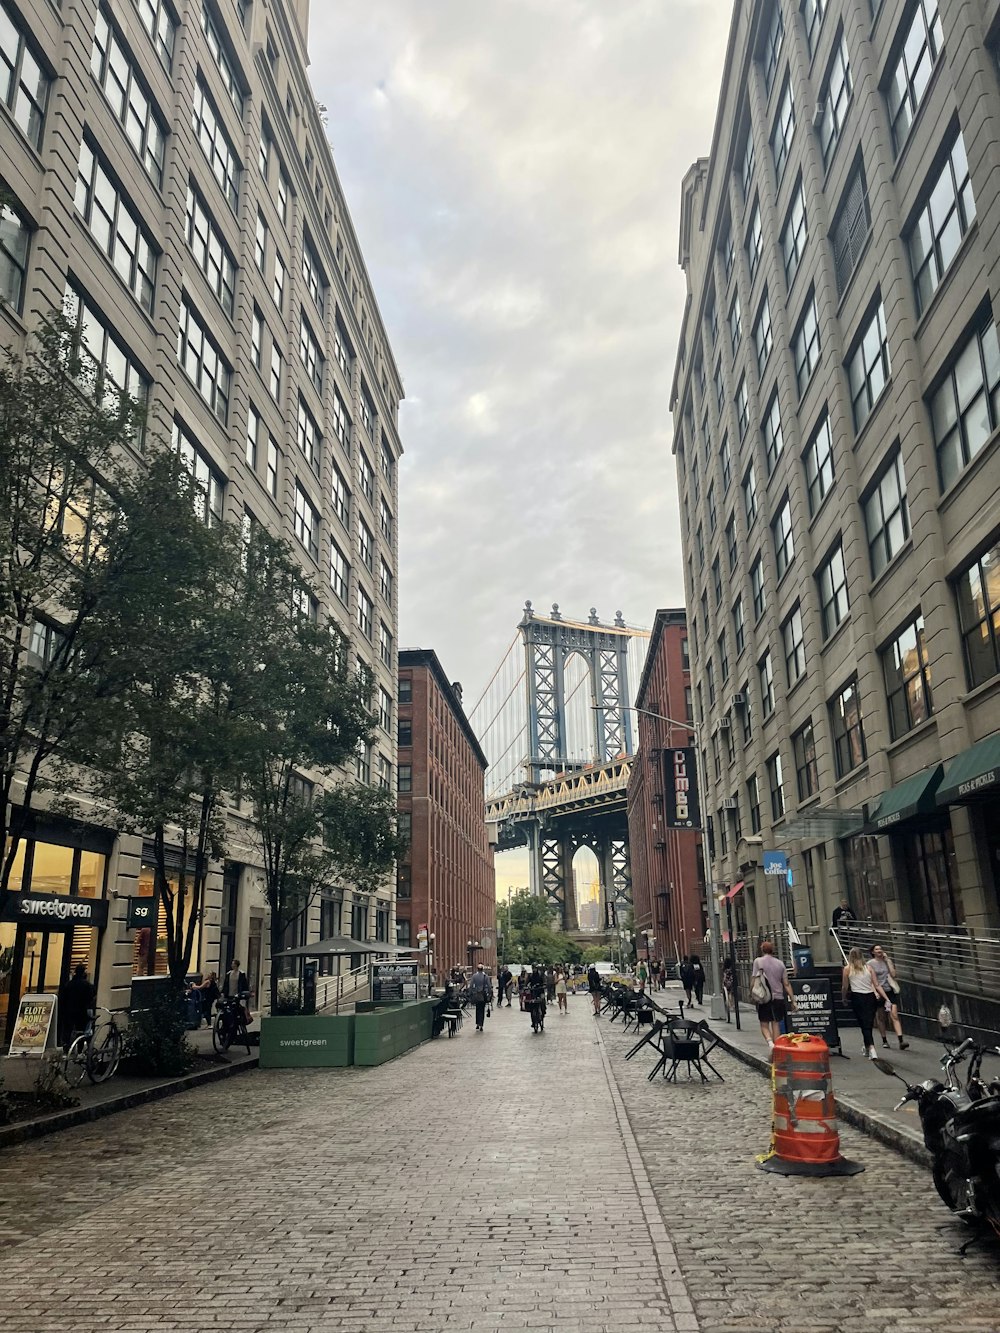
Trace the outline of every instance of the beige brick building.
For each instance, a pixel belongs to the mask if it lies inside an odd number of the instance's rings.
[[[828,958],[830,910],[846,895],[858,916],[996,935],[1000,916],[1000,355],[993,306],[1000,308],[1000,101],[998,0],[760,0],[735,6],[711,154],[694,164],[683,183],[679,258],[689,284],[672,400],[704,812],[712,817],[706,857],[716,885],[747,885],[735,900],[748,930],[790,920]],[[792,878],[763,876],[763,851],[785,851]]]
[[[376,742],[356,764],[359,779],[393,787],[395,754],[398,409],[402,387],[326,138],[325,124],[307,76],[307,0],[0,0],[0,171],[7,200],[0,232],[0,334],[5,345],[20,343],[42,315],[66,301],[108,384],[149,404],[152,428],[171,435],[204,485],[206,522],[260,523],[290,539],[321,592],[319,608],[348,631],[358,666],[373,674],[381,724]],[[73,959],[84,958],[97,973],[102,1002],[125,1003],[141,940],[125,923],[125,897],[152,891],[140,841],[41,820],[23,868],[22,890],[103,898],[110,906],[105,928],[53,933],[0,922],[0,944],[15,951],[2,1009],[27,985],[55,985]],[[235,951],[263,995],[266,931],[253,850],[235,810],[233,859],[217,867],[199,940],[199,967],[224,966]],[[296,943],[339,930],[372,939],[394,939],[391,885],[374,897],[345,894],[317,904]]]

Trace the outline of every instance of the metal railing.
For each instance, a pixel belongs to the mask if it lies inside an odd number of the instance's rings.
[[[367,964],[346,973],[340,973],[317,979],[316,1011],[321,1012],[332,1007],[337,1011],[342,1003],[355,1001],[360,997],[358,992],[367,991],[369,983],[369,969]]]
[[[889,954],[902,982],[909,980],[945,991],[1000,1000],[1000,939],[996,932],[978,932],[966,927],[941,927],[923,924],[852,921],[831,931],[845,956],[852,947],[860,947],[867,957],[872,945],[879,944]]]

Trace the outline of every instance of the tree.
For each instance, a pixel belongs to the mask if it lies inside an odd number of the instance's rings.
[[[5,898],[20,844],[39,794],[59,786],[52,762],[84,734],[103,730],[113,705],[122,664],[90,644],[86,671],[81,668],[84,631],[101,606],[107,542],[125,520],[114,497],[133,451],[141,414],[130,397],[117,391],[82,348],[68,322],[59,315],[38,331],[21,355],[8,354],[0,366],[0,656],[0,905]]]

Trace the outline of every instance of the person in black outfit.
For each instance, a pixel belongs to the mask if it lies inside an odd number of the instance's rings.
[[[588,973],[588,987],[592,1000],[594,1016],[599,1016],[601,1007],[602,991],[602,985],[600,975],[595,965],[591,964]]]
[[[857,919],[856,918],[846,898],[841,900],[840,904],[833,910],[831,921],[832,927],[835,929],[842,925],[848,925]]]
[[[74,1035],[86,1030],[92,1019],[96,1003],[96,989],[89,979],[86,967],[82,962],[76,965],[72,978],[63,983],[59,995],[59,1015],[64,1045],[68,1045]]]
[[[679,974],[682,985],[684,989],[688,1005],[692,1004],[692,990],[694,985],[695,977],[694,969],[692,965],[692,961],[688,956],[684,956],[679,969]]]
[[[691,986],[694,991],[696,1005],[702,1005],[705,982],[705,973],[698,954],[690,957],[691,981]]]
[[[509,967],[505,964],[502,969],[498,978],[497,1008],[503,1004],[504,999],[506,999],[507,1007],[511,1007],[511,991],[513,978]]]

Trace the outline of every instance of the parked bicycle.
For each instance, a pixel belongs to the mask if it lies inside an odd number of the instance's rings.
[[[120,1063],[122,1051],[122,1032],[117,1023],[115,1011],[105,1008],[98,1008],[93,1013],[86,1029],[73,1038],[66,1052],[64,1063],[64,1075],[70,1086],[78,1086],[86,1076],[95,1085],[107,1081],[116,1073]]]
[[[222,997],[217,1002],[217,1012],[212,1031],[214,1047],[217,1053],[225,1053],[234,1042],[246,1046],[247,1054],[252,1052],[246,1022],[246,1008],[247,992],[234,997]]]

